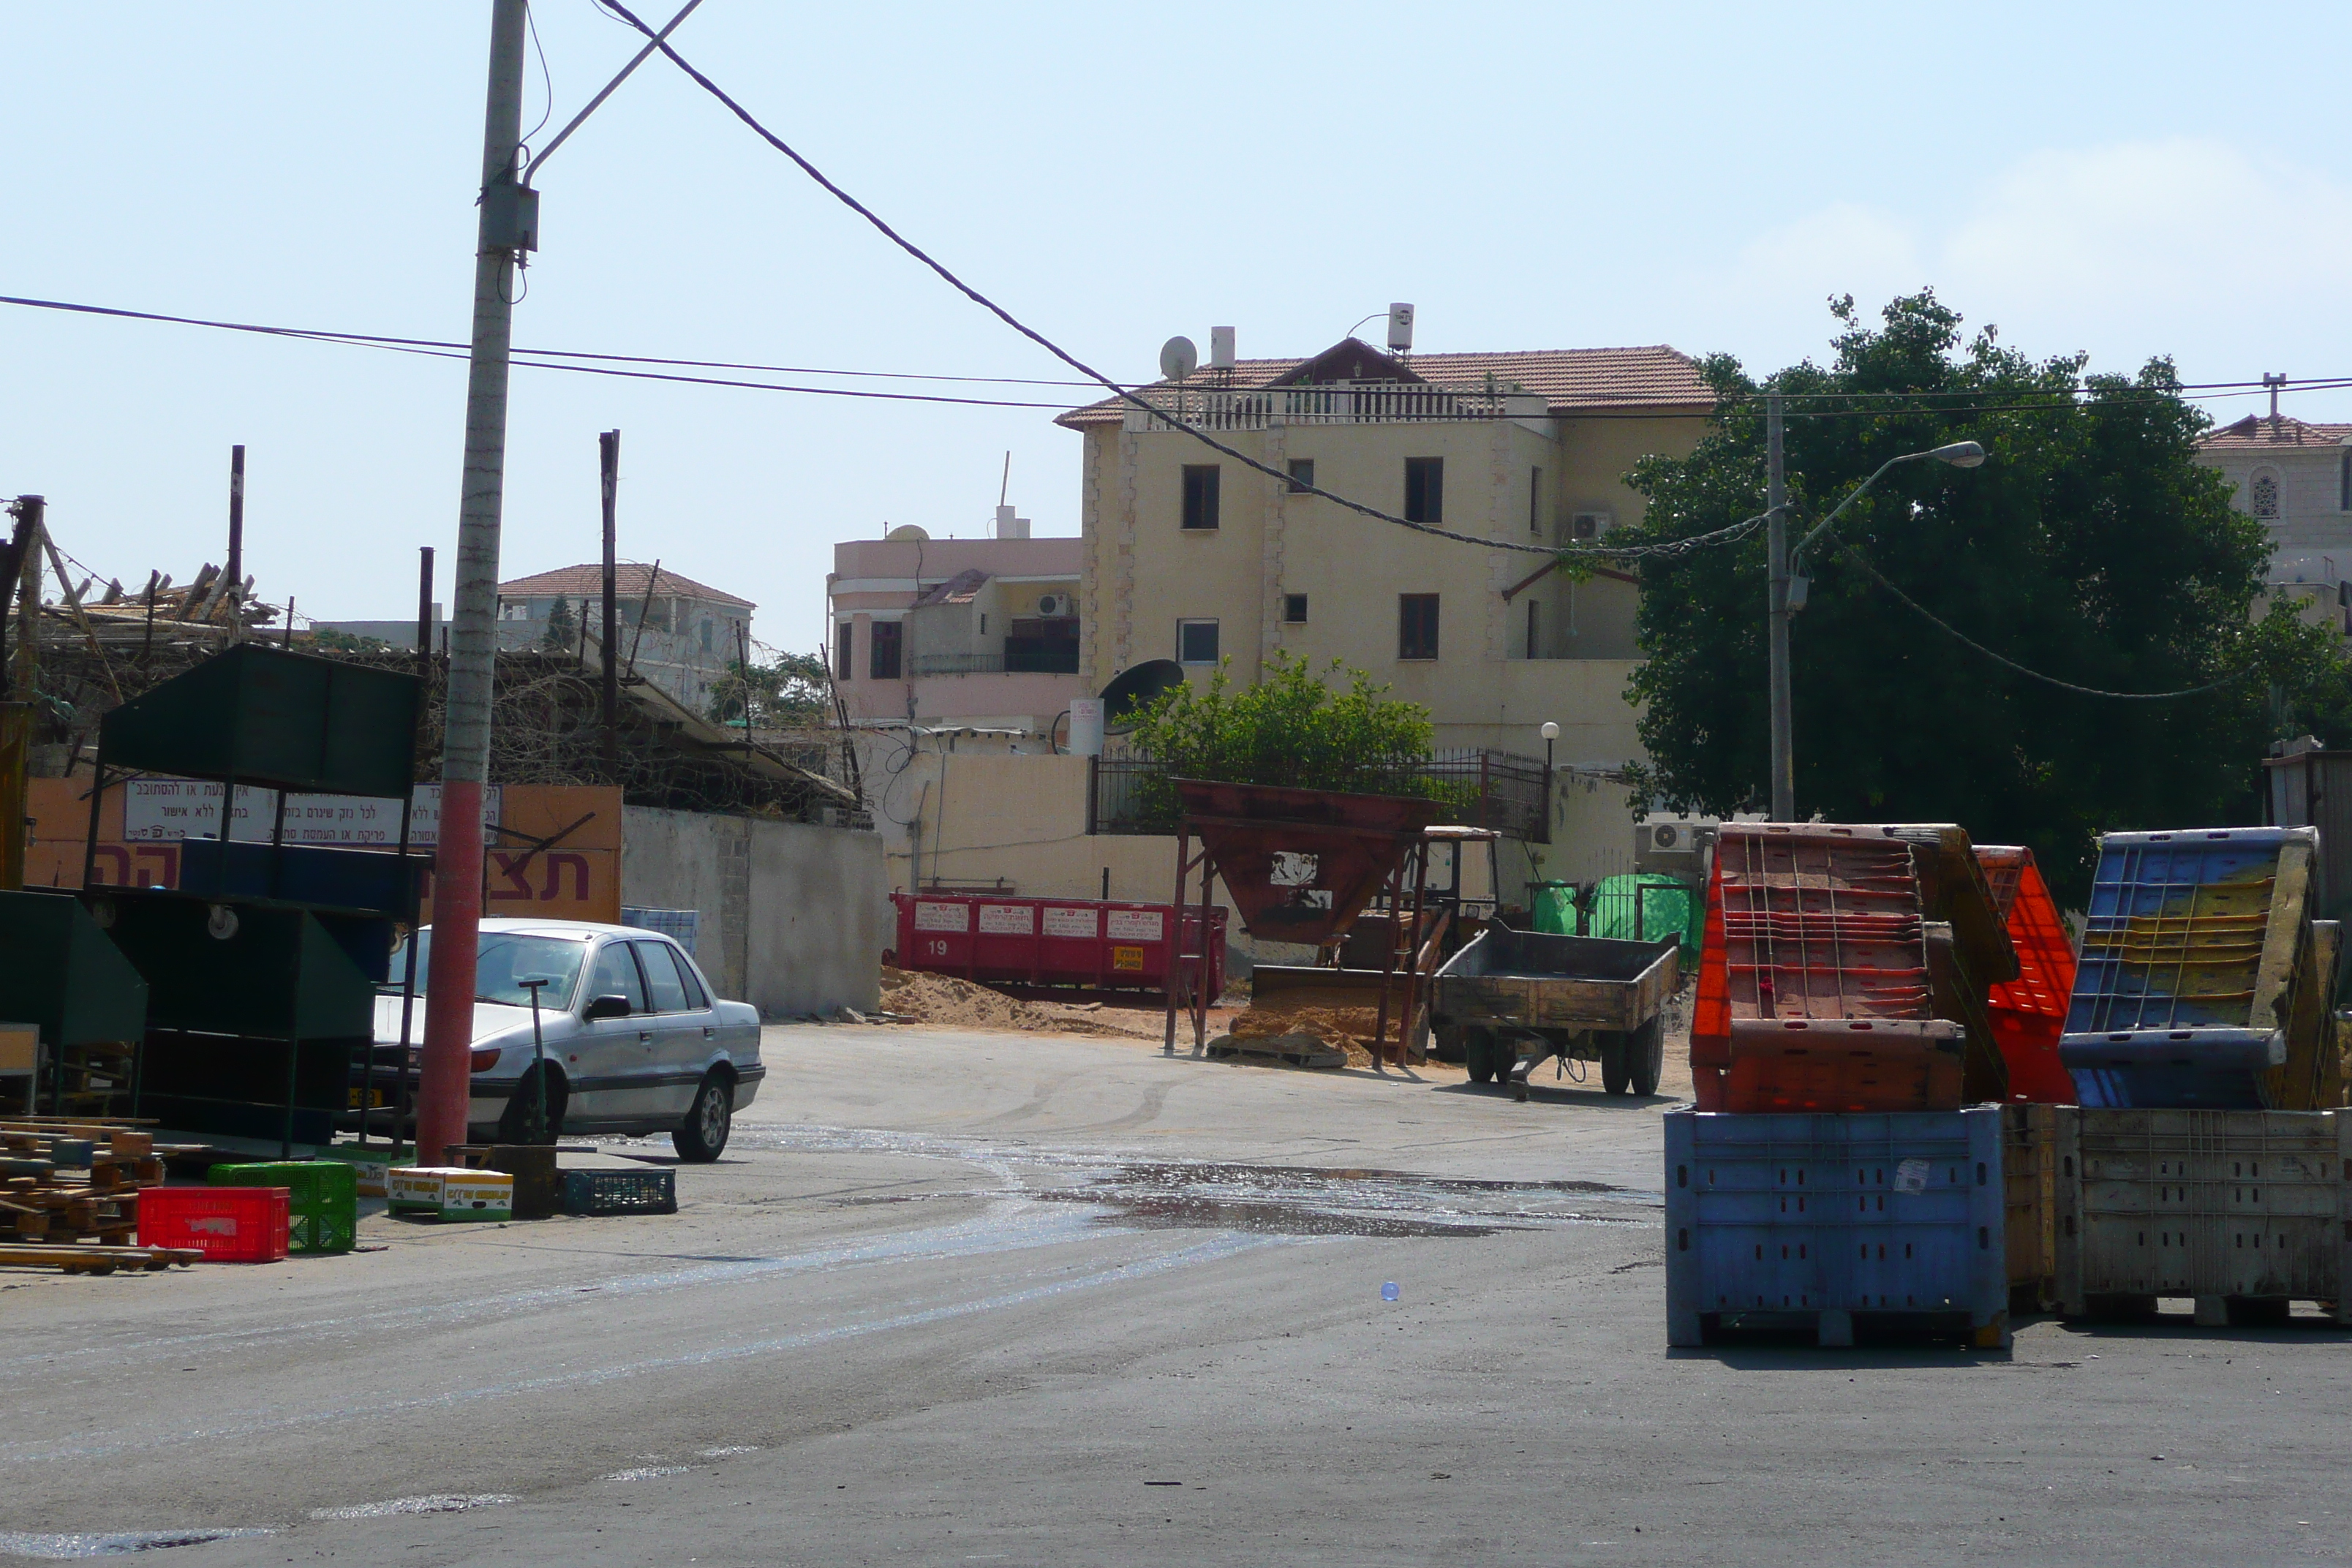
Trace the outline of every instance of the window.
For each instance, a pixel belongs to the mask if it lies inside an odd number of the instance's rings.
[[[1402,659],[1432,660],[1438,658],[1439,595],[1432,594],[1400,595],[1400,630],[1398,657]]]
[[[1530,597],[1527,605],[1525,648],[1524,658],[1532,661],[1540,658],[1539,629],[1539,601]]]
[[[2280,499],[2278,479],[2274,474],[2262,471],[2252,478],[2250,489],[2252,515],[2258,519],[2275,520],[2280,517]]]
[[[646,980],[653,1010],[661,1014],[687,1011],[690,1005],[688,992],[667,955],[671,951],[666,942],[641,942],[635,944]]]
[[[854,679],[855,622],[845,622],[838,625],[838,634],[835,647],[835,679],[845,681]]]
[[[978,617],[979,625],[979,634],[984,637],[987,633],[987,616],[985,613],[981,613]]]
[[[1288,624],[1305,624],[1307,620],[1307,595],[1301,594],[1287,594],[1283,596],[1283,621]]]
[[[621,995],[628,1001],[634,1013],[649,1010],[645,987],[629,942],[615,942],[606,944],[598,955],[586,994],[589,1001],[604,995]]]
[[[680,949],[663,944],[663,951],[667,952],[677,972],[687,999],[688,1009],[698,1010],[710,1006],[709,999],[692,963]]]
[[[698,633],[700,647],[703,652],[714,651],[713,622],[706,619],[699,623]]]
[[[1540,500],[1542,472],[1541,467],[1533,467],[1530,471],[1529,504],[1528,519],[1530,533],[1540,534]]]
[[[1189,665],[1214,665],[1218,660],[1218,622],[1213,619],[1182,620],[1178,623],[1178,662]]]
[[[2339,485],[2339,510],[2352,511],[2352,447],[2347,447],[2340,460]]]
[[[872,624],[869,630],[869,676],[875,679],[900,679],[903,624],[897,622],[877,622]]]
[[[1295,458],[1289,460],[1287,466],[1289,478],[1287,489],[1289,493],[1305,493],[1315,486],[1315,461],[1310,458]],[[2347,451],[2347,472],[2352,472],[2352,451]]]
[[[1219,527],[1220,466],[1215,465],[1185,465],[1182,469],[1182,510],[1181,527],[1185,530],[1213,531]]]
[[[1443,483],[1444,459],[1440,458],[1405,458],[1404,517],[1410,521],[1436,524],[1443,521]]]

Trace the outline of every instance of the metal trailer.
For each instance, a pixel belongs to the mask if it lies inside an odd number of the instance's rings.
[[[1664,1005],[1677,986],[1679,937],[1646,942],[1555,935],[1490,925],[1435,973],[1429,1016],[1443,1056],[1458,1050],[1474,1083],[1499,1080],[1525,1100],[1528,1071],[1550,1057],[1601,1063],[1603,1087],[1612,1094],[1654,1093],[1664,1067]]]

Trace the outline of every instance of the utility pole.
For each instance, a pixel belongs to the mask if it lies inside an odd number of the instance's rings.
[[[0,889],[16,890],[23,888],[26,865],[29,765],[35,709],[40,570],[44,532],[45,500],[38,495],[21,496],[5,509],[15,520],[14,539],[3,555],[10,570],[0,575],[0,622],[4,622],[9,598],[21,596],[17,642],[10,670],[9,701],[0,702]]]
[[[436,939],[432,944],[417,1111],[417,1158],[423,1164],[445,1163],[446,1145],[466,1142],[477,953],[484,879],[483,805],[488,771],[495,658],[495,625],[514,284],[523,251],[535,247],[535,201],[526,201],[518,175],[526,17],[526,0],[493,0],[462,492],[446,688],[441,818],[434,882]]]
[[[620,432],[616,429],[599,434],[602,514],[602,554],[601,714],[604,755],[608,781],[617,782],[618,695],[616,519],[617,469]]]
[[[240,443],[232,447],[226,574],[228,585],[226,595],[231,607],[230,641],[241,640],[243,627],[242,610],[244,511],[246,461],[246,447]]]
[[[1781,395],[1773,393],[1767,395],[1769,586],[1768,591],[1769,718],[1769,786],[1771,820],[1784,822],[1795,820],[1790,641],[1789,571]]]

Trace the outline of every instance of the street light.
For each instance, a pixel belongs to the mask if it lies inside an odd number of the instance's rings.
[[[1976,468],[1987,459],[1984,447],[1971,439],[1888,458],[1791,549],[1785,548],[1785,534],[1777,514],[1785,509],[1780,476],[1779,399],[1771,401],[1772,510],[1776,525],[1772,531],[1769,596],[1770,731],[1770,777],[1773,819],[1794,821],[1793,751],[1790,671],[1789,625],[1793,615],[1805,606],[1810,581],[1801,572],[1803,552],[1834,524],[1838,518],[1895,466],[1928,459],[1962,468]]]

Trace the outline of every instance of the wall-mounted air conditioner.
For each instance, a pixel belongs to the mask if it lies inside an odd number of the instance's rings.
[[[1635,870],[1662,872],[1695,882],[1704,881],[1719,829],[1718,819],[1678,814],[1653,813],[1635,826]]]
[[[1613,525],[1612,514],[1604,510],[1585,510],[1573,513],[1563,529],[1562,544],[1591,544],[1605,536]]]
[[[1074,596],[1066,594],[1045,594],[1039,596],[1037,603],[1037,614],[1043,617],[1061,617],[1075,614],[1076,610]]]

